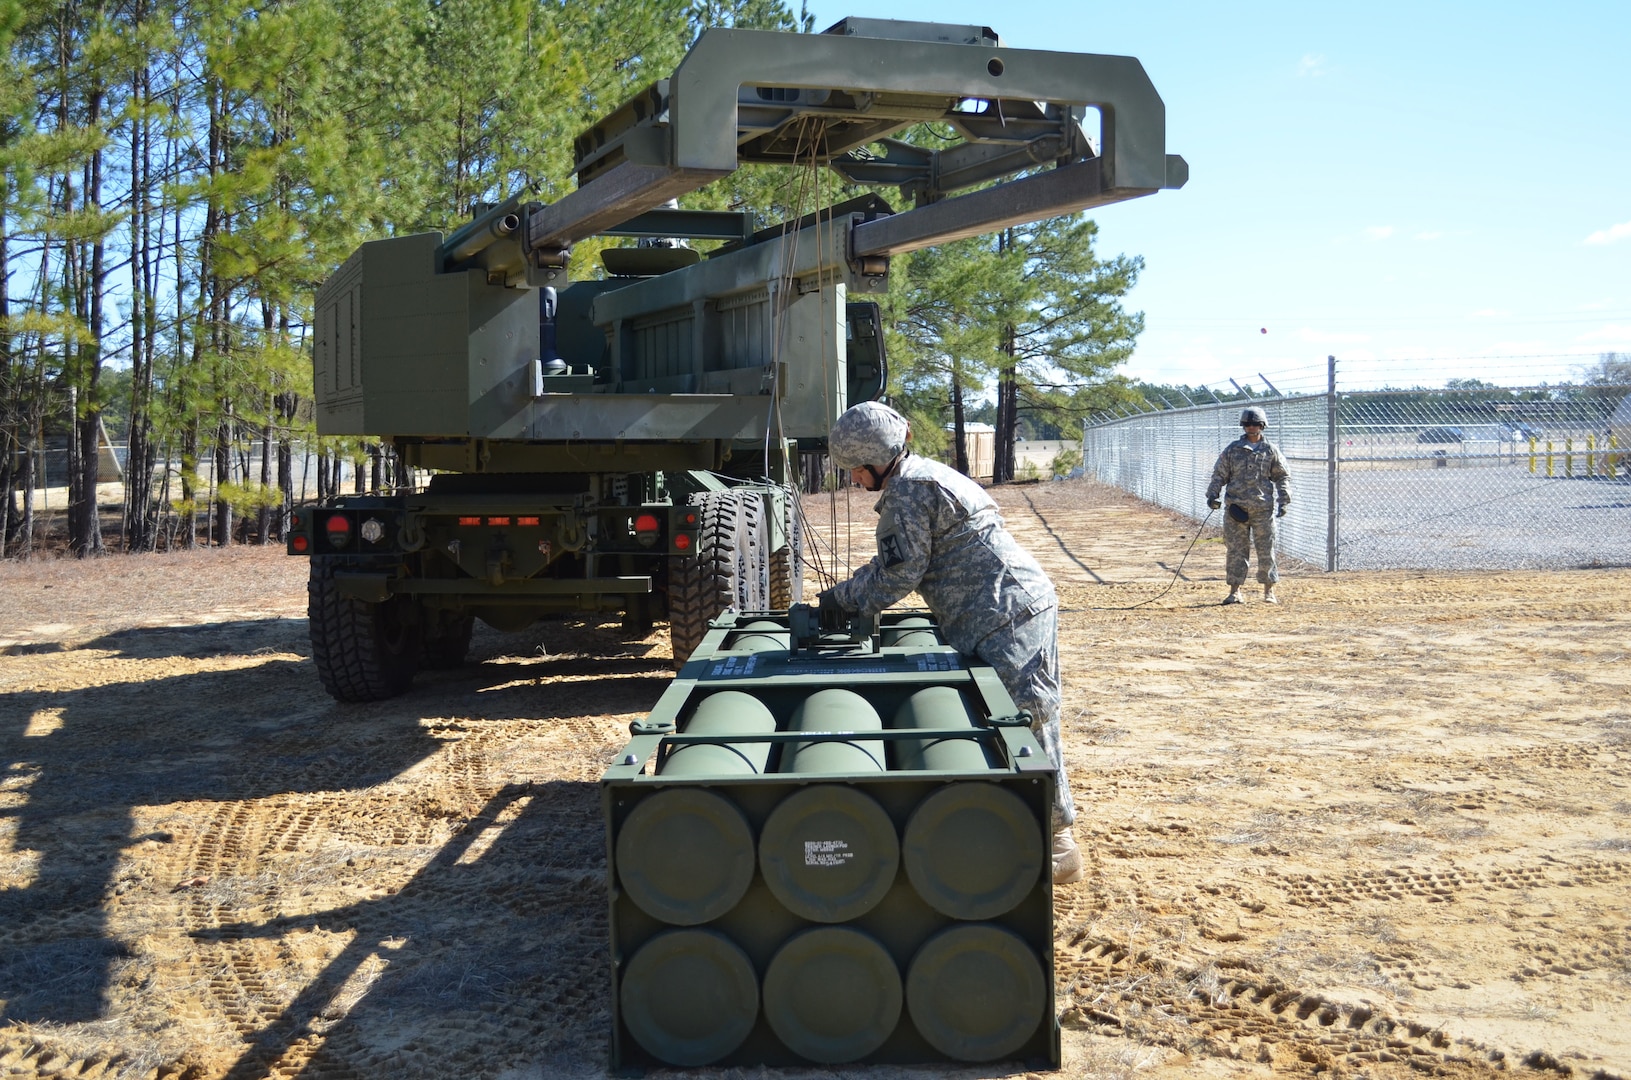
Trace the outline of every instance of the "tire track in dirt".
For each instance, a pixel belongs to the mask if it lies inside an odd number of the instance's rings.
[[[564,1046],[562,1033],[605,1011],[605,902],[598,800],[555,783],[508,785],[491,776],[490,761],[524,738],[528,723],[436,722],[425,727],[445,744],[438,753],[380,791],[264,800],[223,808],[174,866],[194,876],[230,875],[222,889],[199,888],[183,910],[212,1010],[237,1031],[248,1047],[225,1077],[294,1076],[348,1080],[419,1068],[441,1075],[484,1072],[493,1045]],[[455,912],[499,904],[521,920],[567,924],[551,945],[551,964],[526,967],[479,1011],[418,1009],[440,992],[438,979],[459,977],[456,950],[402,927],[435,927]],[[311,854],[334,844],[366,861],[369,848],[426,849],[420,872],[381,888],[348,909],[301,913],[300,898],[276,887],[234,903],[221,900],[236,879],[291,854]],[[266,952],[293,933],[340,926],[351,941],[295,999],[255,974],[269,968]],[[376,995],[397,999],[418,1016],[411,1039],[373,1046],[356,1025],[341,1023]],[[584,719],[553,723],[545,744],[581,748],[589,738],[605,741],[605,723]],[[578,1056],[592,1052],[566,1037]]]
[[[418,800],[417,813],[404,813],[398,797],[340,791],[245,800],[220,806],[207,826],[171,856],[169,871],[197,884],[189,887],[179,916],[194,945],[192,964],[208,994],[207,1009],[218,1015],[252,1047],[233,1070],[238,1075],[307,1076],[346,1080],[366,1076],[326,1049],[324,1031],[282,1032],[277,1053],[254,1052],[269,1041],[264,1036],[291,1025],[291,994],[266,980],[267,929],[288,923],[302,905],[278,883],[258,880],[263,872],[284,861],[279,856],[308,854],[332,842],[350,849],[431,847],[446,838],[450,818],[490,797],[495,787],[485,776],[486,745],[498,736],[490,732],[472,736],[450,726],[431,726],[431,734],[447,740],[438,760],[429,763],[417,788],[430,789],[435,795]],[[362,777],[367,770],[360,766],[342,777],[327,776],[329,785]],[[458,898],[428,895],[420,900],[432,907]],[[327,988],[335,998],[345,990],[343,981]],[[354,932],[365,937],[370,927],[358,924]],[[322,1014],[303,1021],[321,1025]]]
[[[1571,886],[1577,883],[1611,884],[1631,877],[1631,863],[1588,859],[1576,864],[1553,867],[1535,866],[1493,869],[1487,872],[1454,870],[1420,871],[1404,868],[1364,871],[1355,875],[1330,876],[1316,875],[1283,875],[1279,881],[1290,903],[1305,907],[1334,907],[1367,899],[1396,901],[1414,897],[1428,903],[1452,903],[1466,890],[1503,888],[1515,890]],[[1549,876],[1548,869],[1561,876]]]
[[[1386,1010],[1367,1000],[1345,1001],[1264,976],[1252,960],[1224,955],[1202,968],[1165,958],[1086,929],[1110,904],[1103,891],[1056,891],[1055,976],[1064,1025],[1106,1036],[1162,1045],[1185,1053],[1268,1066],[1277,1071],[1355,1073],[1365,1076],[1424,1074],[1468,1079],[1507,1075],[1515,1067],[1603,1080],[1624,1080],[1605,1070],[1582,1072],[1545,1050],[1520,1051],[1457,1035],[1440,1023],[1428,1023],[1398,1009]],[[1454,903],[1466,894],[1516,890],[1531,894],[1590,885],[1619,890],[1631,875],[1631,862],[1586,858],[1479,870],[1425,871],[1403,867],[1340,876],[1270,872],[1250,887],[1203,885],[1200,889],[1255,915],[1274,915],[1276,903],[1333,911],[1369,901],[1410,904]],[[1596,969],[1618,970],[1626,958],[1600,943],[1536,941],[1528,944],[1535,961],[1512,977],[1577,976]],[[1412,949],[1398,944],[1374,953],[1374,962],[1421,990],[1434,990]],[[1175,911],[1156,898],[1155,887],[1135,889],[1124,898],[1152,919]],[[1203,913],[1188,917],[1202,938],[1225,943],[1243,941],[1244,933],[1213,931]],[[1151,825],[1110,832],[1183,835],[1191,831],[1182,826]],[[1140,849],[1122,854],[1111,848],[1099,854],[1120,858],[1178,855],[1177,849]]]
[[[1355,1073],[1361,1076],[1391,1075],[1376,1068],[1396,1063],[1409,1072],[1473,1079],[1508,1075],[1514,1064],[1570,1076],[1572,1070],[1541,1050],[1521,1056],[1452,1035],[1440,1027],[1379,1010],[1370,1004],[1342,1002],[1270,980],[1258,980],[1164,963],[1145,953],[1134,953],[1109,940],[1079,933],[1056,943],[1055,977],[1062,1010],[1061,1025],[1169,1047],[1185,1053],[1268,1065],[1276,1071]],[[1610,1073],[1597,1072],[1594,1080],[1619,1080]]]

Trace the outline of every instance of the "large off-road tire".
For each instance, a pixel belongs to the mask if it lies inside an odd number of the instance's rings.
[[[382,700],[401,694],[411,681],[421,657],[422,638],[418,607],[406,597],[393,597],[382,603],[367,603],[340,594],[334,572],[355,565],[341,558],[312,557],[308,593],[309,632],[317,671],[327,693],[341,702],[362,702]]]
[[[798,490],[790,487],[787,491],[787,516],[785,532],[787,543],[782,549],[772,554],[770,560],[770,607],[783,612],[802,600],[803,596],[803,519],[798,506]]]
[[[772,577],[769,526],[765,513],[765,500],[759,492],[746,491],[741,494],[742,503],[741,530],[739,536],[738,611],[764,611],[774,606],[771,601],[771,581]]]
[[[700,508],[696,548],[691,554],[674,559],[670,569],[669,612],[671,647],[675,669],[682,667],[708,631],[708,623],[724,611],[739,605],[740,561],[739,543],[742,529],[743,499],[737,492],[704,492],[691,496],[690,504]]]
[[[462,666],[467,656],[473,632],[474,616],[443,609],[422,607],[420,611],[422,634],[422,665],[429,670],[455,670]]]

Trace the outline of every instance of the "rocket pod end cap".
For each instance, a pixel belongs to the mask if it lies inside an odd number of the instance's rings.
[[[807,786],[781,802],[768,816],[759,839],[760,869],[771,892],[794,914],[812,921],[828,923],[854,919],[880,903],[895,879],[899,866],[900,846],[894,823],[876,800],[854,788],[836,783]]]
[[[906,982],[907,1009],[917,1030],[935,1049],[958,1061],[986,1062],[1004,1059],[1020,1051],[1035,1033],[1047,1009],[1047,989],[1042,965],[1035,952],[1015,932],[990,924],[965,924],[945,929],[923,945],[909,966]]]
[[[693,926],[708,922],[730,911],[746,892],[753,878],[755,850],[751,828],[741,811],[725,797],[699,788],[675,787],[650,795],[628,815],[617,838],[615,852],[618,876],[624,891],[642,911],[668,924]]]
[[[750,1033],[758,1016],[758,986],[752,962],[740,948],[721,934],[705,930],[674,930],[656,936],[639,949],[626,966],[619,993],[622,1020],[637,1043],[660,1060],[677,1066],[698,1066],[716,1062],[736,1049]]]
[[[908,820],[901,853],[908,878],[922,899],[937,911],[957,919],[980,920],[995,917],[1013,908],[1036,886],[1047,859],[1040,822],[1021,797],[991,782],[975,781],[947,785],[922,801]]]
[[[846,927],[817,927],[791,937],[773,957],[766,971],[763,992],[765,1017],[773,1031],[790,1050],[811,1062],[839,1064],[858,1060],[880,1048],[896,1028],[902,1009],[902,985],[898,968],[883,946],[868,934]]]

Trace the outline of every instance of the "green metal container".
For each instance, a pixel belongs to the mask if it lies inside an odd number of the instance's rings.
[[[948,927],[919,948],[908,970],[906,982],[907,1007],[914,1025],[923,1038],[947,1057],[966,1062],[996,1061],[1012,1056],[1032,1038],[1050,1012],[1051,986],[1036,950],[1015,932],[993,924],[978,923]]]
[[[620,1015],[636,1042],[653,1056],[676,1065],[694,1066],[714,1063],[734,1051],[753,1030],[759,1011],[759,989],[753,965],[743,950],[723,935],[708,930],[673,930],[656,936],[639,949],[627,965],[619,993]]]
[[[668,777],[750,775],[764,773],[772,746],[769,742],[710,742],[684,745],[674,750],[660,768],[661,774]],[[687,734],[720,736],[726,738],[736,735],[769,733],[776,729],[776,722],[768,707],[750,695],[737,691],[725,690],[707,697],[699,705],[684,729]]]
[[[953,737],[929,740],[907,740],[893,743],[894,768],[912,770],[977,771],[989,768],[991,764],[981,744],[976,740]],[[954,728],[973,731],[975,724],[975,717],[965,696],[952,686],[935,686],[916,692],[896,712],[891,726],[896,729],[943,729]]]
[[[940,1065],[1013,1060],[1034,1071],[1060,1066],[1060,1035],[1054,1015],[1052,884],[1046,872],[1053,771],[1038,741],[993,670],[940,644],[938,628],[887,612],[873,630],[810,637],[811,610],[753,615],[751,631],[721,616],[602,779],[608,853],[613,1065],[615,1071],[709,1064],[722,1068]],[[743,635],[797,639],[792,650],[746,652],[737,647]],[[716,1025],[690,1011],[706,999],[721,1018]],[[757,998],[750,1004],[741,957],[757,978]],[[935,643],[901,646],[903,633],[928,633]]]
[[[769,1025],[783,1044],[804,1059],[824,1064],[839,1064],[857,1061],[880,1048],[896,1028],[903,1006],[902,980],[896,964],[882,944],[864,932],[842,927],[825,927],[803,931],[786,942],[771,961],[765,975],[763,991],[764,1012]]]
[[[779,773],[848,775],[858,772],[881,772],[887,767],[883,741],[857,740],[791,743],[784,752]],[[865,732],[882,730],[882,723],[878,713],[866,699],[853,691],[840,688],[828,688],[813,693],[798,705],[789,724],[789,730],[805,732]]]

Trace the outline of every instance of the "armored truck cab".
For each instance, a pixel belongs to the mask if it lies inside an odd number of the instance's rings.
[[[817,448],[846,406],[882,394],[887,380],[879,308],[893,254],[1183,185],[1188,166],[1164,150],[1164,108],[1136,59],[1006,49],[989,29],[849,18],[820,35],[718,29],[704,33],[671,77],[650,85],[575,140],[577,188],[552,204],[519,195],[482,210],[452,234],[428,233],[364,243],[318,291],[313,356],[318,434],[385,441],[410,479],[393,491],[341,496],[294,511],[287,550],[311,559],[310,622],[315,662],[326,689],[339,700],[374,700],[402,692],[418,668],[461,664],[475,619],[513,630],[556,612],[615,611],[635,633],[666,619],[679,666],[723,610],[786,609],[801,597],[802,559],[793,447]],[[748,214],[680,210],[673,200],[748,163],[834,169],[851,183],[896,187],[910,209],[868,195],[762,230]],[[604,251],[604,276],[572,280],[571,245],[594,236],[637,241]],[[957,136],[928,150],[894,136],[927,121]],[[1082,126],[1088,107],[1100,110],[1097,132]],[[717,243],[705,257],[687,241]]]

